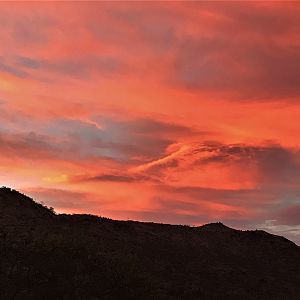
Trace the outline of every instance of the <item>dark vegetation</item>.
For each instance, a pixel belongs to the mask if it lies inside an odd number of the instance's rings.
[[[56,215],[54,211],[13,190],[1,187],[0,192],[0,299],[265,299],[300,299],[300,250],[298,246],[283,237],[275,236],[262,231],[240,231],[229,228],[220,223],[209,224],[201,227],[191,227],[129,221],[117,221],[89,215]]]

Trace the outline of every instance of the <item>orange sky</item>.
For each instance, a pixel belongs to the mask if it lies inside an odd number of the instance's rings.
[[[262,228],[285,236],[300,243],[300,120],[300,4],[296,2],[130,2],[0,3],[0,183],[23,191],[61,212],[76,213],[91,213],[114,218],[197,225],[213,221],[220,221],[237,228]]]

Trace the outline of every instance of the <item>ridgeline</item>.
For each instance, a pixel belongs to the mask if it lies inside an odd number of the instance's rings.
[[[127,221],[118,221],[90,215],[77,215],[55,214],[53,210],[35,202],[30,198],[14,190],[7,188],[0,188],[0,299],[160,299],[274,299],[300,300],[300,248],[292,242],[282,237],[276,236],[263,231],[241,231],[230,228],[220,223],[214,223],[196,227]]]

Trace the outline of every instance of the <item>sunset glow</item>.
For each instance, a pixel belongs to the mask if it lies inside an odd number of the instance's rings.
[[[300,3],[296,2],[108,2],[0,3],[0,184],[18,189],[54,208],[57,212],[76,213],[90,213],[116,219],[129,219],[167,223],[198,225],[209,222],[220,221],[236,228],[259,228],[283,235],[300,244]]]

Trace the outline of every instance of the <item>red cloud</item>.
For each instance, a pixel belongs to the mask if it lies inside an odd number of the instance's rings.
[[[300,165],[299,149],[300,43],[300,6],[294,2],[252,2],[242,3],[188,2],[169,4],[161,2],[140,2],[123,4],[95,3],[29,3],[0,3],[0,56],[0,179],[17,187],[34,191],[48,202],[67,211],[87,211],[112,217],[195,224],[220,219],[242,227],[248,224],[263,224],[267,220],[277,219],[284,224],[296,218],[290,207],[298,208]]]

